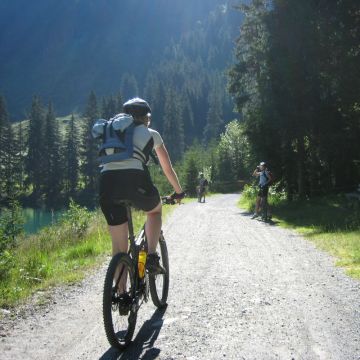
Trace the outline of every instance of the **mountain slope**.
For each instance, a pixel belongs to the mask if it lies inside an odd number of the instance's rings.
[[[225,0],[155,0],[150,2],[143,0],[108,0],[104,2],[100,0],[73,0],[69,1],[39,0],[32,2],[24,0],[3,0],[0,5],[0,91],[6,96],[10,113],[16,117],[22,117],[25,108],[28,108],[33,94],[38,94],[47,100],[52,99],[59,113],[63,114],[73,110],[77,105],[81,105],[92,88],[101,96],[120,90],[124,74],[135,74],[140,82],[151,69],[163,59],[165,49],[172,43],[177,44],[182,39],[191,37],[191,33],[208,20],[216,9],[224,9]],[[187,49],[190,57],[198,55],[197,49]],[[211,34],[205,34],[205,41],[211,41]],[[229,54],[221,54],[224,59],[229,58]],[[239,22],[239,14],[234,25]],[[218,35],[216,28],[211,30]]]

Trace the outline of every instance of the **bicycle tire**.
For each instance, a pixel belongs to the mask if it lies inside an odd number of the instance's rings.
[[[149,275],[149,284],[151,297],[154,305],[160,309],[167,306],[167,301],[169,286],[169,263],[167,247],[165,240],[163,235],[161,234],[158,245],[160,247],[160,251],[158,252],[160,256],[160,263],[166,271],[166,274],[153,275]]]
[[[119,253],[112,258],[106,273],[104,284],[103,301],[103,318],[106,335],[110,345],[121,350],[127,347],[133,336],[136,324],[137,316],[137,311],[132,308],[129,311],[128,315],[121,315],[113,298],[114,278],[116,270],[119,265],[123,265],[127,272],[128,273],[127,284],[131,298],[134,298],[136,289],[135,288],[135,274],[133,262],[128,254],[124,253]],[[124,324],[119,331],[115,326],[116,320],[120,320]]]

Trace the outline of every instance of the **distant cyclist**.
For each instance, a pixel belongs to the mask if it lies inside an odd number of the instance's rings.
[[[185,196],[173,167],[165,145],[159,133],[149,127],[151,118],[151,108],[145,100],[139,98],[135,98],[123,103],[123,114],[116,115],[111,121],[99,120],[99,126],[103,125],[103,135],[98,136],[103,139],[101,158],[103,164],[101,172],[99,189],[100,205],[107,222],[112,241],[112,253],[127,252],[128,248],[128,229],[126,208],[120,200],[128,200],[136,207],[146,212],[147,216],[145,231],[148,242],[148,254],[146,266],[150,273],[155,274],[162,272],[163,270],[159,263],[159,258],[156,249],[160,235],[162,220],[161,215],[162,209],[159,192],[152,182],[147,166],[151,154],[154,148],[164,173],[175,192],[170,196],[175,200],[179,201]],[[127,144],[125,149],[120,148],[122,143]],[[131,152],[127,147],[131,148]]]
[[[198,196],[198,202],[202,202],[202,198],[203,199],[205,203],[205,199],[206,189],[208,185],[208,180],[205,178],[203,173],[200,173],[199,176],[198,184],[197,188]]]
[[[273,179],[272,180],[272,175],[270,171],[269,171],[265,162],[261,162],[256,168],[253,173],[253,177],[254,176],[259,178],[259,189],[256,201],[255,212],[253,216],[252,217],[253,219],[259,216],[261,201],[263,199],[267,200],[268,195],[269,187]],[[268,206],[268,212],[270,213],[269,208]],[[269,218],[271,218],[271,215],[269,215]]]

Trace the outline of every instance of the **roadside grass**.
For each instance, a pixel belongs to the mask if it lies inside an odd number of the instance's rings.
[[[0,258],[0,308],[10,308],[26,301],[28,297],[38,291],[45,290],[58,285],[77,282],[83,279],[89,271],[103,263],[107,256],[111,256],[111,242],[104,217],[100,211],[91,212],[75,204],[58,223],[40,230],[37,234],[21,238],[15,248],[6,251]],[[133,220],[136,233],[140,230],[145,220],[145,214],[139,211],[133,211]],[[163,219],[176,207],[165,205],[163,209]],[[41,296],[39,302],[44,301]]]
[[[350,203],[343,195],[335,195],[307,200],[300,200],[289,202],[280,194],[270,194],[269,201],[272,210],[273,218],[282,227],[294,229],[311,241],[319,248],[338,258],[336,265],[343,267],[349,276],[360,279],[360,209],[359,204]],[[254,207],[256,196],[256,190],[250,187],[246,187],[239,201],[239,207],[243,208],[249,211],[254,211]]]

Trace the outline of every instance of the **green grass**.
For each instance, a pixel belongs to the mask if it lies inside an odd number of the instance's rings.
[[[64,137],[67,131],[68,125],[70,121],[72,115],[70,114],[62,117],[55,117],[58,121],[59,127],[59,131],[62,137]],[[13,130],[17,133],[19,129],[20,124],[22,125],[25,135],[28,131],[29,125],[29,119],[24,119],[24,120],[17,122],[13,123]],[[82,122],[84,118],[78,114],[74,114],[75,122],[75,124],[78,124]],[[82,128],[80,125],[79,129],[81,132]]]
[[[90,270],[100,265],[111,252],[111,240],[107,230],[107,226],[103,216],[99,211],[90,213],[83,209],[79,209],[60,224],[42,229],[39,233],[22,238],[16,247],[8,251],[0,257],[0,308],[9,308],[25,301],[32,293],[62,284],[67,284],[77,282],[83,279]],[[145,214],[134,210],[133,217],[135,232],[139,231],[145,220]],[[162,210],[164,219],[175,207],[165,205]],[[40,303],[44,301],[44,297],[40,297]]]
[[[360,211],[359,204],[349,203],[343,195],[331,196],[307,200],[289,202],[285,200],[284,196],[274,194],[270,196],[269,201],[272,208],[273,220],[283,227],[294,229],[311,241],[315,243],[318,248],[328,252],[338,259],[336,265],[343,267],[348,275],[360,279]],[[256,191],[247,187],[239,201],[239,206],[250,211],[254,211],[254,207],[256,195]]]

